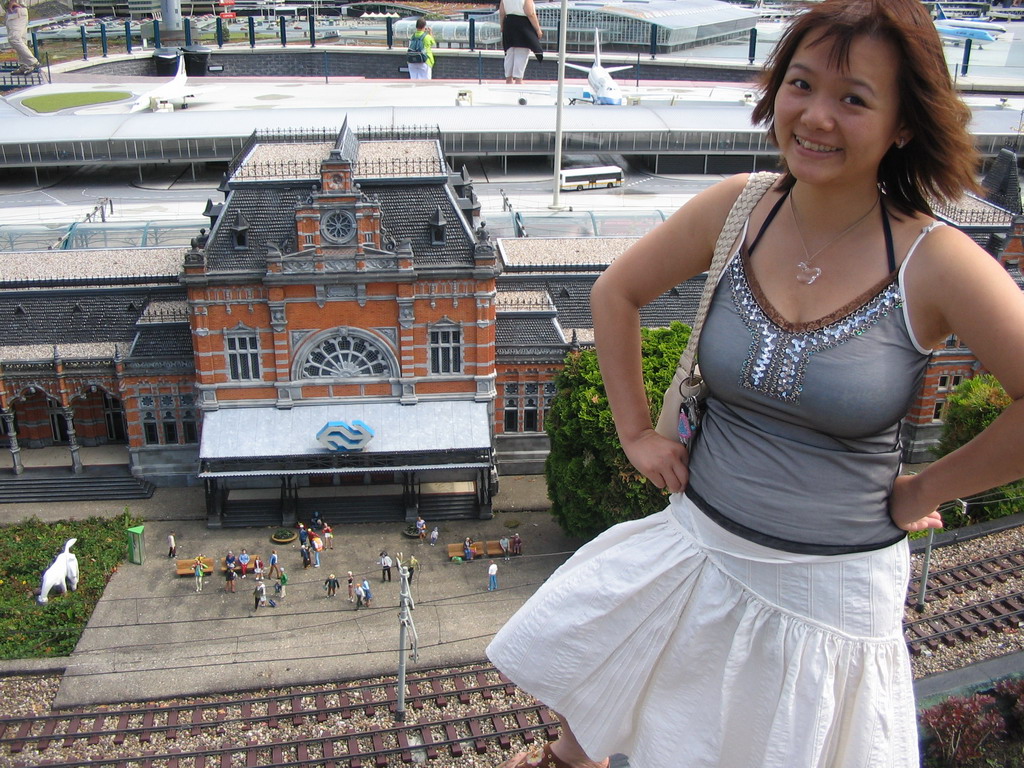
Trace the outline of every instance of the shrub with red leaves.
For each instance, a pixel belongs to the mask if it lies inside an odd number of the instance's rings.
[[[952,697],[923,713],[922,720],[934,736],[929,749],[949,766],[956,766],[980,756],[980,750],[985,741],[991,737],[999,738],[1006,732],[1006,722],[997,709],[995,697],[986,695],[976,695],[968,697]]]

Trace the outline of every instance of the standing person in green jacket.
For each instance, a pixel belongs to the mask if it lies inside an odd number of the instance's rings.
[[[432,70],[435,60],[433,52],[436,41],[431,34],[425,18],[421,17],[416,22],[416,30],[411,37],[407,53],[407,60],[410,79],[423,79],[430,80],[432,76]]]
[[[276,590],[282,599],[286,597],[286,586],[288,582],[288,577],[283,568],[279,568],[279,581]]]

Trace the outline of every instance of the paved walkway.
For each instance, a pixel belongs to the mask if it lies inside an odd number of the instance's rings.
[[[303,569],[297,543],[275,547],[290,578],[286,597],[274,608],[253,609],[253,577],[236,581],[237,593],[227,593],[222,575],[208,578],[201,593],[196,593],[193,578],[176,576],[165,545],[168,532],[175,531],[180,558],[203,554],[220,559],[228,549],[270,556],[272,528],[207,530],[202,488],[158,489],[152,498],[128,502],[132,512],[145,518],[145,561],[140,565],[124,563],[112,577],[74,653],[70,658],[40,662],[40,667],[67,667],[54,706],[64,707],[322,682],[396,673],[398,661],[398,581],[383,583],[376,563],[379,552],[415,554],[420,563],[412,582],[420,660],[409,663],[409,670],[478,661],[496,630],[580,543],[565,536],[550,518],[543,476],[503,477],[493,520],[438,521],[442,539],[437,547],[404,537],[402,523],[335,525],[335,548],[322,553],[320,568]],[[449,564],[444,545],[470,536],[482,540],[496,539],[514,529],[523,537],[525,556],[498,562],[499,591],[487,592],[487,560]],[[0,506],[0,517],[9,523],[34,515],[44,520],[73,519],[123,512],[124,501]],[[347,570],[369,579],[375,597],[371,608],[358,611],[347,600],[344,584]],[[27,452],[30,465],[64,463],[64,451],[47,449],[51,454]],[[86,448],[85,464],[116,460],[116,453]],[[327,598],[323,583],[332,572],[343,582],[339,597]]]

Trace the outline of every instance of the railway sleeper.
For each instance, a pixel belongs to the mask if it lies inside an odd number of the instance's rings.
[[[128,725],[128,713],[124,711],[118,719],[118,732],[114,734],[114,743],[119,744],[123,744],[127,735]],[[146,720],[150,721],[149,725],[153,725],[153,712],[146,712],[142,717],[142,727],[146,726]],[[150,732],[146,731],[142,731],[138,736],[138,740],[143,742],[150,740]]]
[[[349,759],[349,768],[362,768],[362,761],[360,756],[361,752],[357,738],[353,735],[347,739],[347,747]]]
[[[457,733],[454,724],[450,723],[445,723],[444,728],[447,741],[451,742],[449,748],[452,756],[457,758],[463,756],[463,750]]]
[[[420,734],[428,759],[435,759],[438,754],[437,748],[434,742],[432,730],[428,725],[424,725],[422,717],[419,724],[422,726],[419,730]]]
[[[95,745],[99,743],[101,736],[100,731],[102,731],[105,723],[105,716],[102,714],[98,714],[93,721],[90,734],[87,743],[90,745]]]
[[[535,739],[534,733],[531,729],[531,725],[528,721],[524,712],[519,711],[515,713],[517,725],[521,730],[521,737],[524,742],[531,745]]]
[[[484,754],[487,750],[487,744],[478,719],[475,712],[470,712],[468,722],[469,731],[474,738],[474,749],[479,754]]]
[[[410,745],[407,734],[403,729],[396,732],[396,739],[402,751],[400,754],[403,763],[409,763],[413,762],[413,758]]]
[[[538,711],[539,718],[541,722],[545,727],[545,732],[547,740],[552,741],[558,738],[560,725],[560,722],[552,716],[551,712],[545,707],[541,707]]]
[[[38,739],[37,746],[37,751],[45,751],[53,739],[50,738],[54,732],[58,723],[56,719],[51,718],[47,720]]]
[[[337,768],[337,763],[335,762],[334,741],[331,739],[325,739],[322,745],[323,756],[325,761],[324,768]]]
[[[376,768],[386,768],[388,761],[388,756],[385,752],[382,734],[378,731],[371,732],[371,740],[375,754],[374,759]]]

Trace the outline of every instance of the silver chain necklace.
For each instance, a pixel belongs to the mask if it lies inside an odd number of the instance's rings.
[[[794,201],[794,196],[791,192],[789,197],[790,207],[805,257],[805,259],[797,264],[798,271],[796,275],[796,281],[806,285],[812,285],[822,273],[821,267],[812,266],[812,262],[831,245],[850,232],[865,220],[872,212],[879,203],[880,197],[877,198],[869,209],[850,225],[829,240],[812,254],[809,254],[803,234],[801,225]]]

